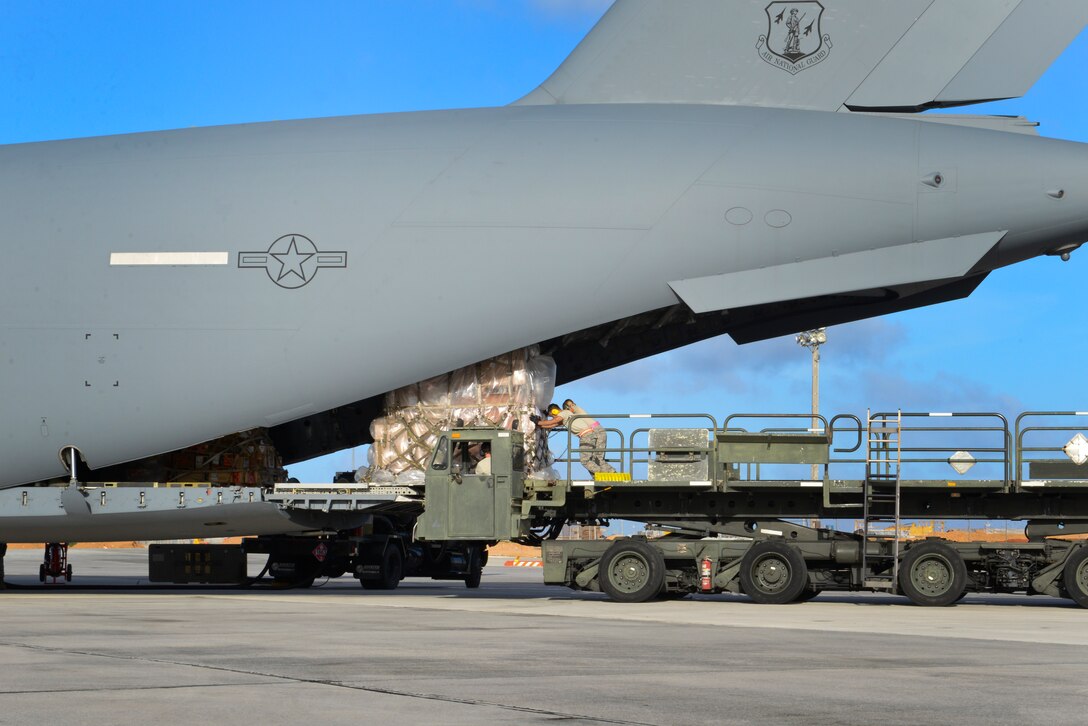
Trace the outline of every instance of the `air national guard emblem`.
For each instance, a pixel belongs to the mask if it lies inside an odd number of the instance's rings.
[[[829,56],[832,46],[830,36],[823,34],[820,22],[825,9],[820,2],[811,1],[771,2],[767,7],[768,33],[758,39],[757,48],[762,59],[772,65],[795,75],[820,63]]]

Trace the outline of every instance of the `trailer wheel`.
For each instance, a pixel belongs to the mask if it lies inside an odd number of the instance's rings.
[[[403,578],[403,556],[398,546],[394,544],[390,544],[383,553],[379,576],[375,579],[363,579],[359,581],[364,589],[373,590],[395,590]]]
[[[602,558],[598,574],[601,590],[617,602],[635,603],[648,601],[657,597],[663,589],[665,581],[665,563],[663,554],[657,549],[643,541],[635,540],[619,540],[609,547]]]
[[[903,593],[914,603],[923,606],[947,606],[955,603],[966,590],[967,578],[966,566],[960,554],[946,544],[939,542],[924,542],[909,549],[902,558],[899,573],[899,585]]]
[[[1064,585],[1069,596],[1082,607],[1088,608],[1088,547],[1081,547],[1072,554],[1067,561],[1064,570]]]
[[[39,578],[40,582],[45,583],[47,576],[46,569],[44,564],[39,565]]]
[[[798,601],[808,583],[808,574],[807,567],[799,551],[790,545],[780,542],[762,541],[754,544],[745,555],[741,562],[740,578],[744,592],[755,602],[763,604],[784,604]]]

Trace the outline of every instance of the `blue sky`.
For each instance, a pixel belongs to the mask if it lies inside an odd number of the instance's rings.
[[[389,0],[295,3],[268,0],[164,2],[19,2],[0,0],[0,144],[208,125],[379,112],[503,105],[530,91],[560,63],[608,6],[607,0]],[[822,411],[864,413],[867,407],[912,410],[1086,410],[1088,405],[1082,369],[1088,356],[1083,322],[1088,254],[1081,253],[1065,264],[1048,257],[995,272],[970,299],[831,329],[823,354]],[[574,397],[592,411],[707,411],[718,415],[738,411],[806,411],[809,405],[809,355],[788,338],[741,347],[722,337],[565,386],[556,397]],[[972,112],[1016,114],[1041,122],[1043,135],[1088,142],[1088,112],[1083,69],[1088,66],[1088,35],[1083,34],[1025,98],[976,108]],[[350,451],[290,470],[299,478],[320,481],[351,465]]]

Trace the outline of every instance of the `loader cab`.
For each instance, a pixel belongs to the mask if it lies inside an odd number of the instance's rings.
[[[483,429],[456,429],[442,435],[432,456],[428,472],[444,473],[450,476],[487,476],[478,472],[480,463],[489,453],[491,460],[491,476],[512,476],[516,473],[525,474],[525,449],[522,433],[487,428]]]
[[[493,428],[457,428],[444,433],[440,438],[425,476],[425,510],[417,526],[417,538],[424,540],[460,540],[493,541],[521,536],[520,505],[524,493],[525,465],[524,436],[519,432]],[[478,467],[490,449],[490,473],[481,473]]]

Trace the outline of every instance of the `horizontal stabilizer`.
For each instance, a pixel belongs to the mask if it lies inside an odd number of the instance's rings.
[[[813,109],[911,112],[1023,96],[1088,22],[1088,2],[1081,0],[685,0],[618,0],[552,76],[518,104],[658,103],[746,105]]]
[[[960,277],[966,275],[1008,232],[999,231],[959,237],[927,241],[776,266],[679,281],[669,283],[675,294],[697,314],[814,297]]]

